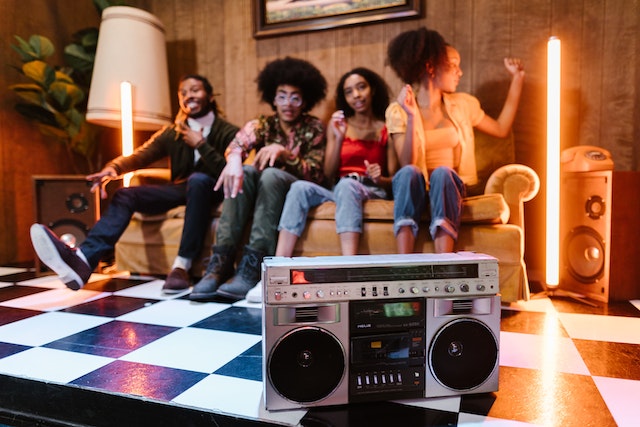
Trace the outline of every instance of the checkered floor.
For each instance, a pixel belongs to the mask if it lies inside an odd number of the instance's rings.
[[[16,420],[31,416],[42,420],[39,425],[57,425],[54,420],[92,425],[203,425],[379,426],[477,425],[612,426],[639,426],[640,366],[640,301],[605,304],[595,308],[563,298],[543,298],[503,307],[501,318],[499,392],[473,395],[273,412],[263,410],[261,331],[261,306],[243,301],[233,304],[191,302],[182,294],[168,296],[161,294],[162,278],[93,275],[91,283],[78,292],[70,291],[54,276],[37,277],[28,269],[0,267],[0,415],[0,424],[17,425],[7,421],[7,414],[16,414]]]

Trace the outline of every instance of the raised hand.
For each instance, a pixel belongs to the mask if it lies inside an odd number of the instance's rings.
[[[347,123],[345,119],[344,111],[338,110],[333,113],[329,122],[329,126],[333,133],[337,141],[341,141],[343,140],[347,130]]]
[[[408,85],[403,86],[398,95],[397,101],[402,107],[408,115],[417,116],[420,114],[419,111],[418,106],[415,99],[415,95],[411,86],[407,84]]]
[[[117,172],[113,167],[107,166],[99,172],[93,174],[87,175],[85,179],[92,182],[92,185],[90,191],[93,192],[100,190],[100,195],[101,199],[105,199],[109,196],[106,191],[106,185],[113,179],[117,178]]]
[[[524,76],[524,67],[522,63],[521,59],[517,58],[508,57],[504,59],[504,63],[505,67],[512,76],[520,75]]]

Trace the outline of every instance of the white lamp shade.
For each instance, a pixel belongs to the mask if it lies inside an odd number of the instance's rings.
[[[155,130],[172,121],[164,26],[154,15],[136,8],[123,6],[115,6],[104,9],[101,22],[88,103],[86,118],[88,122],[110,127],[121,127],[120,82],[129,81],[132,86],[133,123],[136,130]]]

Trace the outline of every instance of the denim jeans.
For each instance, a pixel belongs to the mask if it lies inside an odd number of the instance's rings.
[[[298,179],[293,175],[280,169],[269,167],[260,172],[253,166],[243,165],[244,176],[242,191],[234,198],[228,198],[224,200],[221,216],[218,223],[216,235],[216,244],[238,248],[242,243],[245,228],[249,221],[253,217],[248,246],[255,250],[264,252],[266,256],[275,254],[277,239],[277,227],[287,193],[292,183]]]
[[[304,231],[309,210],[323,202],[332,201],[336,203],[335,219],[337,233],[352,232],[362,233],[363,202],[368,199],[381,198],[387,198],[386,190],[378,187],[367,186],[356,180],[349,178],[341,178],[334,188],[333,192],[317,184],[307,181],[298,181],[292,184],[286,199],[279,225],[277,230],[285,230],[299,237]]]
[[[87,238],[79,246],[92,268],[95,268],[106,253],[112,250],[128,225],[134,212],[139,212],[145,214],[159,214],[181,205],[185,205],[185,218],[178,255],[186,258],[193,259],[200,254],[207,229],[210,225],[211,211],[214,205],[220,203],[223,198],[222,191],[214,192],[215,179],[205,174],[197,172],[189,176],[187,182],[165,185],[136,186],[121,188],[116,191],[105,213],[89,232]]]
[[[427,195],[429,199],[430,213],[430,223],[429,230],[431,237],[434,238],[439,228],[457,241],[461,218],[462,208],[462,201],[466,193],[465,185],[455,171],[447,167],[438,167],[430,174],[430,191],[426,191],[426,183],[423,175],[418,168],[412,165],[407,165],[399,170],[393,177],[392,184],[394,199],[394,232],[396,236],[401,226],[410,226],[414,236],[417,236],[420,219],[426,207]]]

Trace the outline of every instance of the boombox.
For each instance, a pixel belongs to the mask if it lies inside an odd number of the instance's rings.
[[[466,252],[444,254],[373,255],[322,257],[265,257],[262,266],[263,300],[263,375],[265,407],[269,410],[289,409],[383,400],[436,397],[498,391],[500,307],[497,260],[490,256]]]

